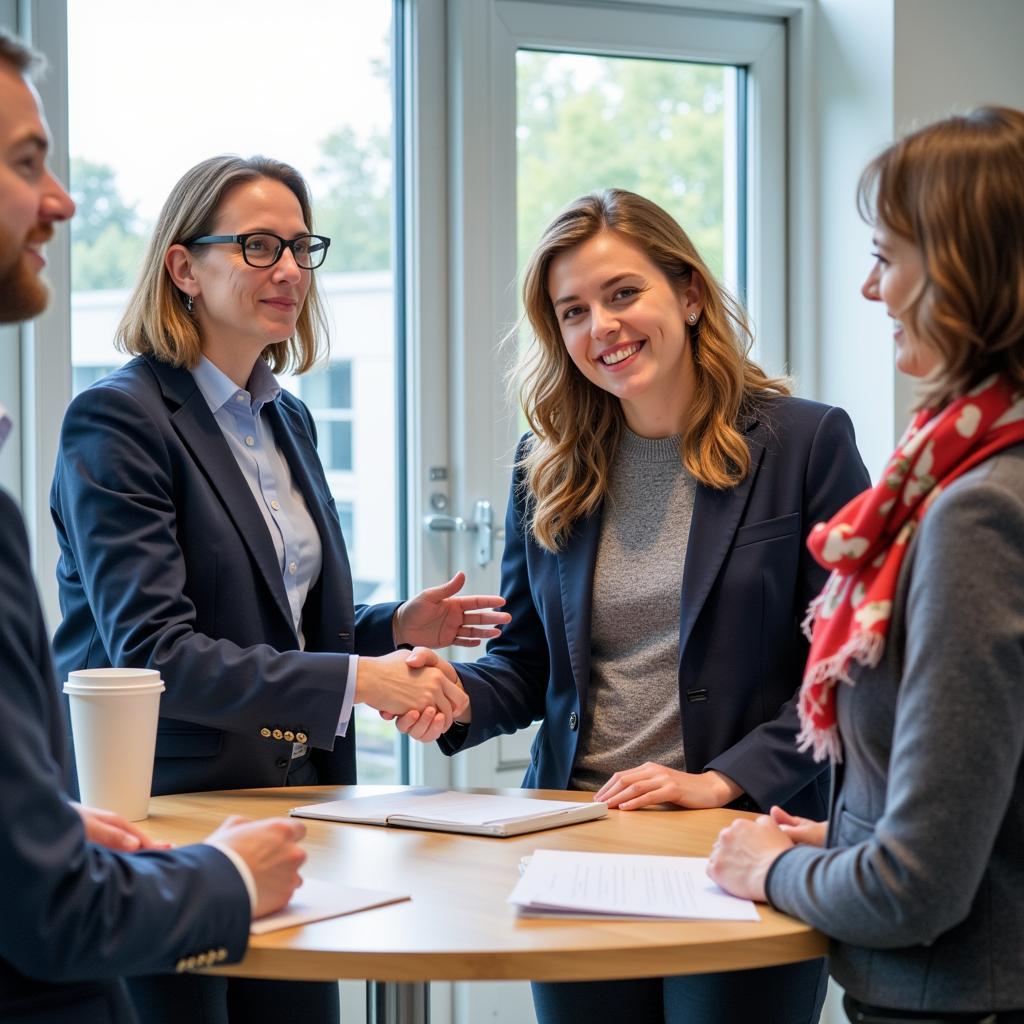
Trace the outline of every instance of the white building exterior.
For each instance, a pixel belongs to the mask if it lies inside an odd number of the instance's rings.
[[[332,421],[352,421],[351,468],[334,468],[328,447],[324,466],[342,518],[354,578],[357,601],[385,600],[394,596],[396,575],[396,514],[395,357],[393,288],[390,271],[322,274],[317,279],[330,319],[330,353],[328,366],[315,369],[311,374],[350,363],[351,407],[316,408],[308,401],[316,419],[322,449]],[[129,292],[120,289],[72,293],[72,358],[76,392],[126,360],[113,348],[113,338]],[[303,378],[281,377],[282,386],[303,396]]]

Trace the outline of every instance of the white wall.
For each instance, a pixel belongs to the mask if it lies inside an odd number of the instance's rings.
[[[868,470],[876,476],[906,421],[913,394],[909,380],[893,370],[891,328],[882,309],[859,298],[859,286],[869,267],[870,232],[855,211],[855,183],[864,164],[898,134],[934,119],[984,103],[1000,103],[1024,108],[1024,63],[1020,53],[1024,32],[1024,1],[1004,0],[820,0],[815,36],[817,108],[814,120],[814,147],[819,175],[817,230],[820,304],[817,394],[825,401],[841,405],[852,414]]]

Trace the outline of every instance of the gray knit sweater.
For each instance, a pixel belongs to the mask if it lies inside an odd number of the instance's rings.
[[[592,671],[588,692],[588,704],[570,786],[595,791],[616,771],[631,768],[649,760],[681,770],[685,768],[678,679],[680,611],[682,577],[696,484],[680,463],[680,438],[648,439],[626,430],[612,464],[594,573],[591,647]]]

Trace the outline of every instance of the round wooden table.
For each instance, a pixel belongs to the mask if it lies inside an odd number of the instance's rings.
[[[518,877],[519,859],[539,848],[644,854],[706,856],[721,827],[742,813],[718,809],[699,811],[674,810],[612,811],[602,820],[505,839],[302,819],[308,830],[306,876],[350,885],[411,894],[412,900],[252,938],[244,961],[213,970],[233,976],[302,980],[368,979],[375,983],[367,1009],[370,1021],[426,1022],[429,980],[519,980],[563,981],[647,977],[761,967],[824,956],[828,941],[813,929],[766,906],[759,906],[761,922],[521,919],[506,900]],[[257,818],[286,814],[290,808],[319,801],[390,792],[401,787],[350,786],[226,791],[152,798],[145,829],[156,838],[183,844],[203,839],[229,813]],[[553,791],[475,790],[585,800],[590,794]]]

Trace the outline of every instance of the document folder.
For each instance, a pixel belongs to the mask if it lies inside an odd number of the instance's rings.
[[[607,816],[607,806],[600,802],[555,801],[528,797],[489,795],[428,788],[423,787],[377,796],[359,797],[297,807],[289,811],[293,816],[359,824],[386,825],[408,828],[501,837],[506,837],[544,830],[601,818]]]

